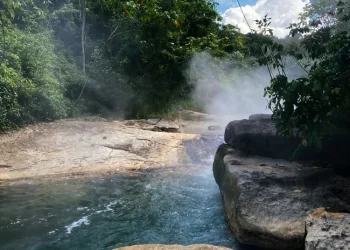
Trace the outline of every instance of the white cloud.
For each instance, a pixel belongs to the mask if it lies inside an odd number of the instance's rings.
[[[302,12],[305,5],[308,1],[298,0],[259,0],[256,4],[252,6],[248,5],[242,7],[243,11],[247,17],[248,21],[253,29],[257,29],[255,24],[255,20],[261,20],[267,14],[272,18],[272,22],[270,26],[274,31],[274,35],[278,37],[284,37],[289,34],[289,30],[285,29],[291,23],[297,21],[300,13]],[[239,7],[235,7],[227,10],[222,15],[224,24],[230,24],[238,26],[241,30],[241,32],[246,33],[251,32],[247,24]]]

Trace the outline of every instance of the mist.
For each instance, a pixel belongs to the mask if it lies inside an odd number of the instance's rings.
[[[187,80],[194,88],[192,96],[194,102],[206,113],[215,115],[221,117],[229,117],[232,119],[246,119],[252,114],[269,114],[272,112],[268,108],[268,99],[264,97],[264,88],[270,84],[270,76],[266,67],[257,67],[246,70],[241,67],[234,67],[228,59],[218,60],[209,55],[209,53],[204,52],[194,56],[190,62],[185,74]],[[291,58],[287,58],[286,63],[286,71],[289,79],[293,79],[305,76],[305,72],[300,68],[298,68]]]

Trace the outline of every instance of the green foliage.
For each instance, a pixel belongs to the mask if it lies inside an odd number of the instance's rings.
[[[31,122],[38,121],[48,121],[68,116],[70,112],[71,105],[69,100],[64,97],[65,87],[69,80],[70,81],[69,77],[76,66],[68,62],[63,54],[58,52],[53,41],[52,31],[41,28],[34,33],[10,19],[8,19],[7,24],[2,31],[3,41],[1,45],[2,49],[2,55],[0,69],[0,131],[2,131]],[[17,18],[12,15],[11,9],[9,18]]]
[[[287,53],[294,57],[302,68],[307,72],[307,77],[293,80],[289,80],[284,71],[284,67],[281,59],[283,55],[283,48],[275,42],[265,47],[267,54],[262,64],[269,65],[279,70],[279,75],[272,77],[271,85],[267,87],[265,93],[270,99],[269,106],[273,112],[274,117],[278,118],[278,127],[281,133],[287,136],[294,135],[295,127],[301,135],[305,138],[301,147],[311,146],[318,149],[322,148],[321,141],[322,136],[336,131],[340,129],[348,129],[350,124],[350,33],[348,30],[340,29],[345,25],[349,26],[349,19],[347,18],[350,8],[350,4],[339,1],[335,10],[336,14],[332,17],[337,21],[331,26],[326,25],[318,27],[315,31],[306,34],[301,42],[303,50],[297,51],[293,49]],[[291,34],[296,34],[300,32],[309,32],[313,29],[295,25],[290,27],[296,27]]]
[[[221,19],[215,9],[216,4],[212,1],[204,0],[189,1],[179,0],[165,1],[156,0],[152,1],[121,1],[115,5],[108,1],[103,1],[102,9],[108,13],[113,13],[113,19],[109,19],[117,31],[113,33],[114,27],[109,32],[109,39],[104,50],[113,62],[113,70],[125,76],[125,82],[131,89],[134,94],[127,106],[127,117],[144,117],[150,112],[165,112],[179,100],[189,98],[192,88],[186,81],[183,75],[183,71],[194,54],[204,51],[208,51],[216,57],[222,57],[227,56],[231,53],[244,50],[243,37],[233,26],[222,26],[217,22]]]
[[[260,43],[255,41],[257,37],[242,35],[235,26],[220,24],[221,18],[215,9],[217,4],[211,0],[117,0],[86,0],[86,29],[82,36],[82,2],[77,0],[2,0],[0,7],[0,132],[35,121],[48,121],[74,115],[83,115],[87,114],[133,118],[142,118],[154,114],[174,114],[179,106],[200,109],[197,105],[189,100],[194,86],[185,79],[184,72],[193,56],[205,51],[218,60],[224,59],[216,67],[246,67],[255,63],[253,58]],[[85,56],[82,52],[82,37],[84,38]],[[83,96],[75,106],[81,92]],[[87,69],[85,76],[83,68]]]

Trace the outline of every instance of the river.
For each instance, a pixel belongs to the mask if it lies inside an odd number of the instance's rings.
[[[229,247],[238,250],[247,249],[237,243],[226,223],[219,190],[213,178],[212,169],[212,160],[216,149],[223,139],[219,137],[203,137],[199,140],[186,143],[187,154],[191,160],[191,164],[158,170],[89,179],[73,179],[44,181],[40,183],[0,187],[0,249],[8,250],[23,249],[42,250],[53,249],[110,249],[137,244],[157,243],[162,244],[209,244]]]

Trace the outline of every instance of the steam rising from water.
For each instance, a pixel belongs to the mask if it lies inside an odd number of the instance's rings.
[[[207,53],[200,53],[191,60],[189,67],[185,73],[188,81],[194,86],[193,99],[206,113],[213,114],[219,116],[229,116],[235,119],[240,119],[247,118],[250,114],[265,113],[272,113],[267,107],[268,100],[263,97],[264,93],[264,88],[270,84],[270,75],[265,67],[258,67],[248,70],[232,67],[232,64],[225,60],[220,61],[212,57]],[[291,59],[287,57],[286,64],[286,71],[289,79],[293,79],[298,78],[304,75],[303,71],[299,68],[297,68]]]

